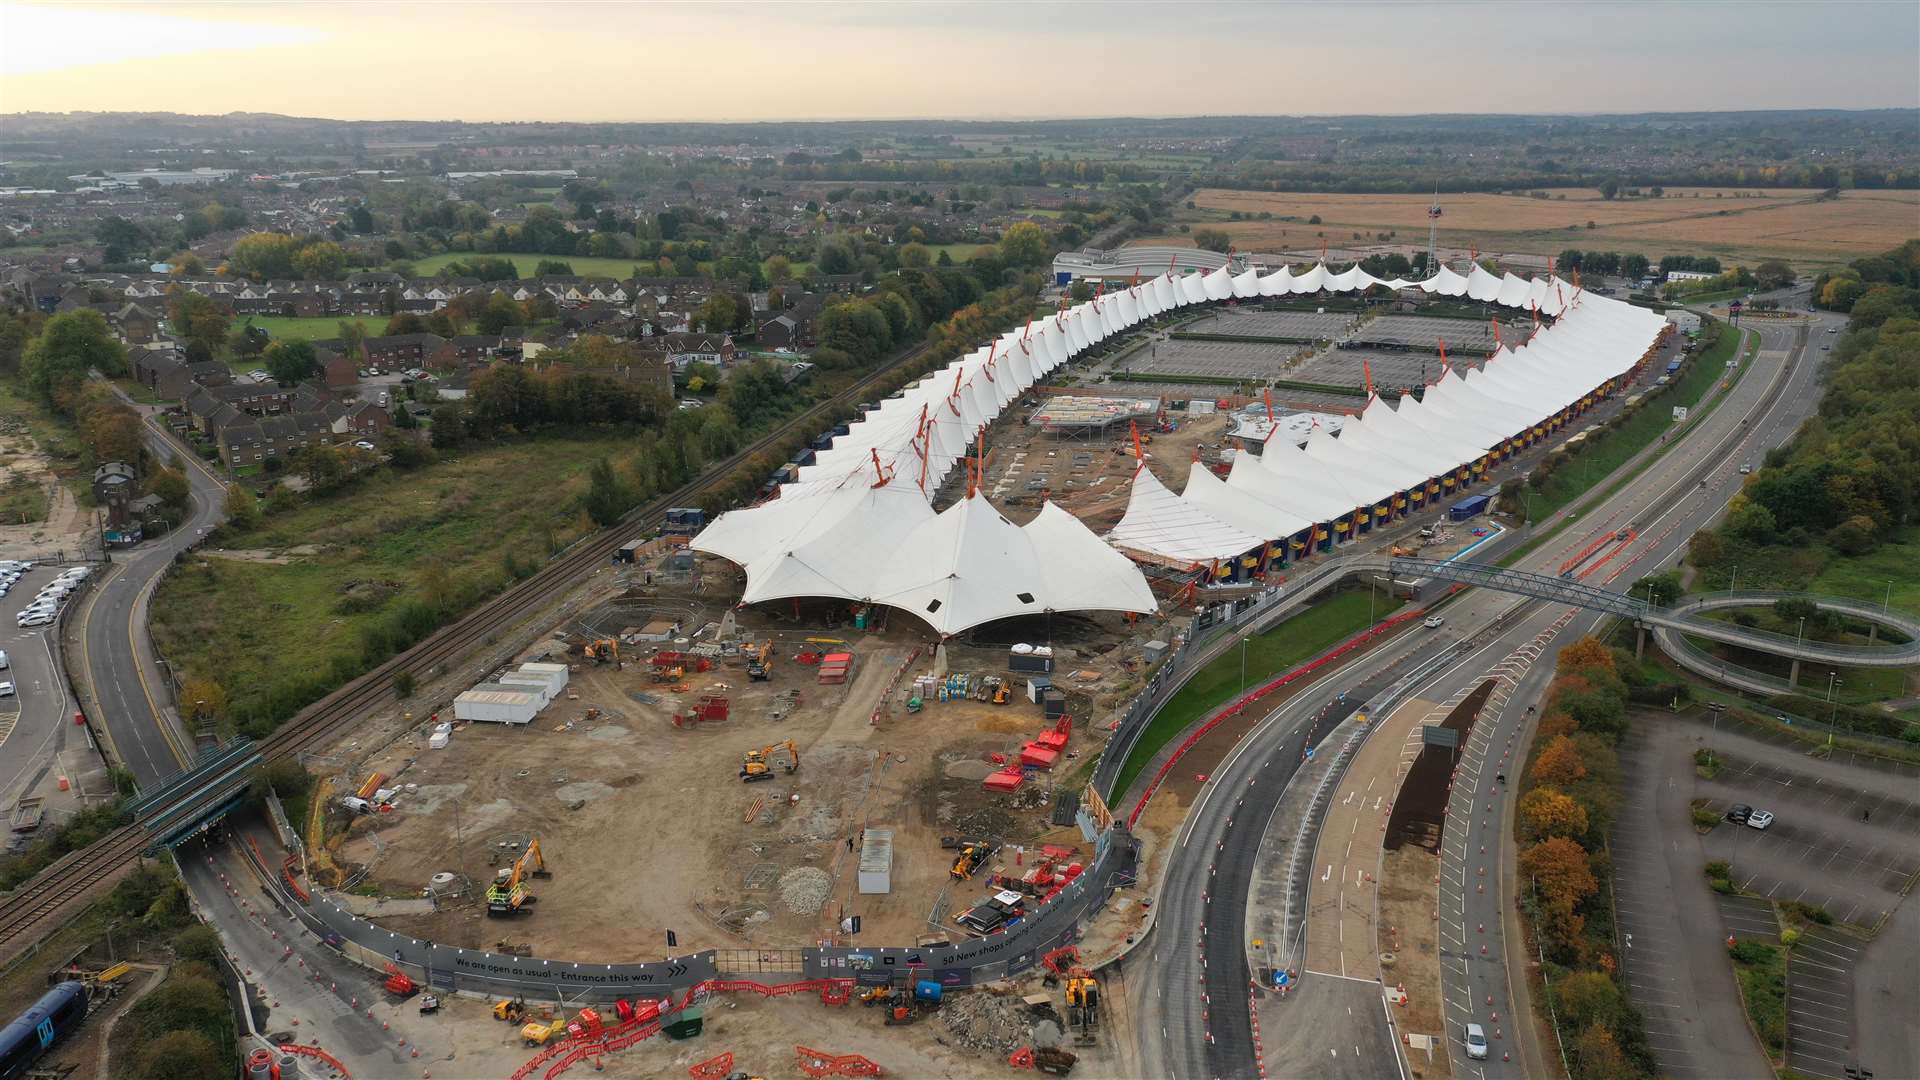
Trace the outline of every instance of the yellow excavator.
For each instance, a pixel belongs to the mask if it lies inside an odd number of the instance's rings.
[[[1096,1033],[1099,1027],[1101,1000],[1099,983],[1087,969],[1077,967],[1071,971],[1066,984],[1066,998],[1069,1024],[1073,1031],[1076,1045],[1091,1046],[1097,1041]]]
[[[512,866],[500,869],[487,892],[487,914],[492,917],[506,917],[518,914],[526,904],[536,899],[530,892],[525,882],[526,877],[543,878],[550,877],[538,839],[534,838]]]
[[[779,764],[787,775],[794,773],[800,767],[800,757],[794,742],[789,740],[781,744],[773,744],[757,750],[749,751],[744,755],[739,777],[744,782],[753,782],[772,779],[774,764]]]
[[[753,651],[748,654],[747,665],[748,674],[751,681],[767,681],[770,677],[768,662],[772,653],[774,641],[770,638]]]
[[[587,641],[583,647],[584,658],[603,664],[618,661],[619,657],[619,643],[617,639],[608,638]]]

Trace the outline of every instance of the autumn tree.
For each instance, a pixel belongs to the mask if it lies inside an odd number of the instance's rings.
[[[229,262],[234,270],[257,281],[273,278],[286,278],[294,275],[296,254],[300,251],[300,244],[292,237],[284,233],[260,232],[243,237],[233,247]]]
[[[1549,742],[1540,752],[1531,769],[1531,775],[1535,782],[1564,786],[1585,776],[1587,770],[1572,739],[1564,734]]]
[[[293,266],[302,278],[311,281],[334,280],[342,276],[346,267],[346,255],[338,245],[330,241],[317,241],[300,248],[293,256]]]
[[[197,675],[187,678],[181,685],[177,699],[190,720],[198,722],[223,722],[228,714],[229,700],[225,686],[211,677]]]
[[[1019,222],[1009,227],[1003,235],[999,247],[1000,255],[1008,265],[1016,267],[1033,266],[1046,261],[1051,245],[1044,229],[1031,222]]]
[[[1623,1003],[1617,983],[1604,972],[1588,971],[1568,974],[1554,981],[1551,988],[1557,1010],[1570,1030],[1581,1030],[1595,1023],[1611,1027],[1621,1014]]]
[[[1613,656],[1609,648],[1596,637],[1586,636],[1569,645],[1560,652],[1557,662],[1559,667],[1567,669],[1601,668],[1610,674],[1617,674]]]
[[[258,524],[261,514],[256,496],[244,485],[236,482],[228,484],[225,502],[225,512],[230,526],[238,531],[250,529]]]
[[[1564,793],[1550,786],[1541,786],[1530,791],[1521,797],[1518,806],[1522,836],[1528,840],[1555,836],[1577,838],[1584,834],[1588,826],[1588,818],[1585,808]]]
[[[1576,912],[1577,907],[1597,890],[1598,884],[1591,869],[1588,852],[1577,843],[1564,837],[1551,837],[1525,848],[1520,854],[1520,868],[1537,894],[1545,930],[1563,947],[1577,940],[1585,921]]]
[[[1603,1025],[1596,1023],[1590,1025],[1576,1037],[1569,1051],[1572,1060],[1572,1074],[1584,1080],[1611,1080],[1639,1075],[1639,1071],[1630,1067],[1613,1034]]]

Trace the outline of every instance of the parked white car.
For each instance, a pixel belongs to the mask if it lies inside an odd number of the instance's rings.
[[[15,694],[15,686],[11,681],[0,682],[0,697],[13,697]]]
[[[30,628],[42,626],[49,624],[54,620],[54,613],[42,610],[32,610],[21,613],[17,620],[17,625],[21,628]]]

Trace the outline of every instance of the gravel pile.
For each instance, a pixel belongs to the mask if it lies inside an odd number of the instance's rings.
[[[779,890],[782,901],[789,910],[797,914],[811,914],[819,911],[831,892],[832,880],[826,870],[816,867],[796,867],[783,874],[779,880]]]
[[[977,990],[947,995],[937,1015],[952,1044],[972,1050],[989,1052],[997,1056],[1004,1056],[1021,1046],[1031,1042],[1031,1017],[1023,1003],[1013,997],[1003,997]]]

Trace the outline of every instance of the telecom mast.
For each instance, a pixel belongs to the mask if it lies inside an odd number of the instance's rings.
[[[1432,202],[1427,212],[1429,220],[1429,248],[1428,253],[1429,259],[1426,269],[1426,275],[1431,276],[1438,270],[1437,257],[1437,223],[1443,213],[1437,199],[1437,183],[1436,183]]]

